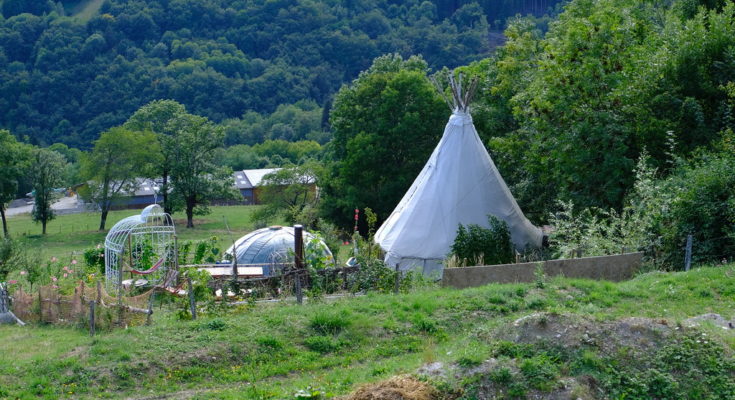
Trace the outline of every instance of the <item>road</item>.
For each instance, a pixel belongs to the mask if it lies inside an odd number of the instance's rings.
[[[63,214],[78,212],[84,211],[79,207],[78,202],[77,196],[76,195],[72,197],[63,197],[53,204],[52,205],[52,209]],[[17,215],[30,213],[32,211],[33,205],[23,205],[25,206],[9,208],[5,211],[6,217],[11,217]]]

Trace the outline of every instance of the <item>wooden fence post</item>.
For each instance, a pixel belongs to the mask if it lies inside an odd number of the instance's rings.
[[[687,239],[685,253],[685,271],[689,271],[691,266],[692,251],[692,247],[693,237],[691,234],[687,236]]]
[[[303,304],[303,295],[301,281],[301,273],[303,269],[303,225],[294,225],[294,257],[296,273],[295,276],[295,281],[296,299],[298,304]]]
[[[152,321],[154,297],[156,293],[156,289],[154,288],[151,293],[150,297],[149,298],[146,323],[147,326],[150,326]]]
[[[395,279],[395,284],[394,293],[397,294],[399,293],[400,289],[401,272],[400,271],[400,263],[397,263],[395,269],[396,276]]]
[[[95,301],[93,300],[89,302],[89,311],[90,331],[90,336],[94,337],[95,333]]]
[[[196,308],[196,304],[195,297],[191,280],[191,278],[187,276],[188,293],[189,297],[190,309],[193,321],[197,319]]]

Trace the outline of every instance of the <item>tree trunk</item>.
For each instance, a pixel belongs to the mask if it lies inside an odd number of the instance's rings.
[[[4,235],[5,238],[9,238],[9,232],[8,234],[7,224],[4,205],[0,204],[0,215],[2,218],[3,229]]]
[[[108,214],[108,210],[106,206],[102,211],[101,214],[100,225],[98,230],[100,231],[104,231],[105,230],[106,220]]]
[[[194,207],[197,203],[192,199],[188,198],[187,200],[186,198],[186,227],[189,228],[193,228],[194,226]]]
[[[161,186],[163,198],[163,204],[164,212],[170,215],[173,211],[168,199],[168,170],[164,168],[162,175],[162,186]]]
[[[187,220],[187,228],[192,228],[194,227],[193,220],[193,212],[194,204],[190,205],[188,201],[187,202],[186,210]]]
[[[44,217],[41,222],[42,224],[42,234],[44,235],[46,234],[46,230],[47,222],[46,218]]]

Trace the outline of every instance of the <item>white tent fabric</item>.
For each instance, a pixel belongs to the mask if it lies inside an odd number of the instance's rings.
[[[455,238],[459,224],[475,224],[489,228],[487,215],[493,215],[507,223],[515,246],[518,250],[541,246],[543,237],[542,231],[533,225],[523,214],[481,141],[469,114],[455,109],[447,124],[442,138],[425,166],[393,212],[376,233],[375,240],[386,253],[386,262],[390,265],[400,264],[402,270],[420,268],[428,275],[434,274],[441,275],[442,267],[441,263],[446,257]]]

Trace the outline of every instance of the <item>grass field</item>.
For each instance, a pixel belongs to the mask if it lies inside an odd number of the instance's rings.
[[[289,303],[252,305],[226,311],[215,309],[196,321],[177,321],[172,312],[157,312],[152,326],[104,332],[91,339],[84,330],[49,326],[0,326],[0,398],[106,398],[293,399],[296,391],[309,388],[311,398],[325,398],[350,392],[363,383],[383,380],[393,375],[414,372],[420,365],[439,361],[465,372],[490,360],[504,366],[488,372],[487,379],[448,376],[430,381],[447,398],[484,398],[481,391],[500,387],[501,398],[519,398],[561,389],[570,378],[590,383],[609,398],[732,398],[735,394],[734,331],[705,324],[699,331],[680,328],[682,320],[709,312],[732,318],[735,301],[735,264],[675,273],[651,272],[621,284],[560,278],[529,284],[492,285],[466,290],[426,288],[399,295],[374,294],[300,306]],[[535,315],[539,331],[562,315],[578,324],[583,343],[564,347],[561,342],[513,343],[503,332],[514,329],[523,334],[517,319]],[[609,350],[609,342],[627,337],[657,344],[640,353],[635,345]],[[650,332],[630,322],[630,317],[651,318],[649,323],[667,330]],[[624,334],[594,330],[619,319]],[[599,398],[590,394],[578,393],[580,398]]]
[[[104,241],[106,231],[98,232],[100,213],[81,213],[60,216],[48,223],[46,235],[41,235],[41,225],[33,222],[28,214],[13,216],[8,219],[9,230],[11,235],[32,248],[37,249],[45,256],[55,256],[61,258],[69,257],[73,251],[77,254]],[[190,229],[185,228],[186,224],[185,216],[181,213],[175,214],[174,219],[179,240],[198,240],[216,236],[220,238],[222,244],[226,247],[232,240],[225,225],[225,219],[232,233],[232,237],[236,239],[244,234],[253,230],[253,224],[250,220],[250,216],[257,206],[219,206],[211,208],[211,214],[204,216],[195,216],[195,227]],[[140,210],[123,210],[109,212],[106,225],[108,230],[116,223],[123,218],[140,213]]]

